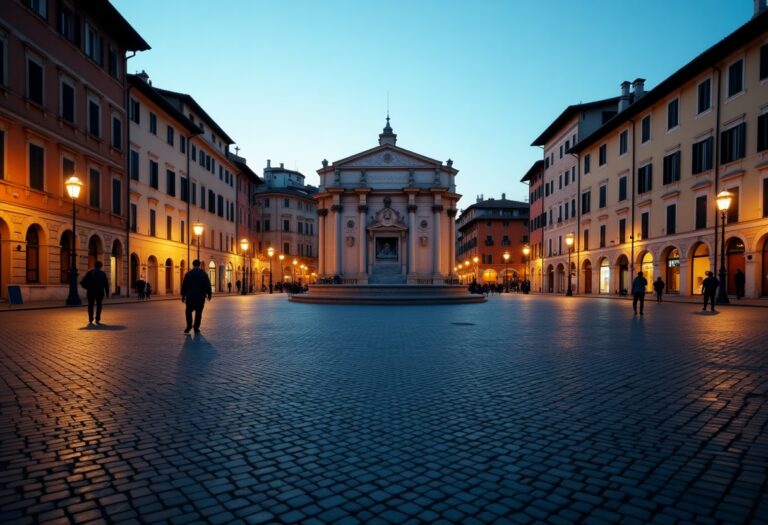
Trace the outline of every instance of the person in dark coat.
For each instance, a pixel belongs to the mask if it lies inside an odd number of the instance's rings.
[[[656,293],[657,303],[662,303],[662,297],[665,286],[665,284],[661,278],[662,277],[657,277],[656,281],[654,281],[653,286],[655,293]]]
[[[88,310],[89,324],[93,324],[94,320],[99,325],[102,311],[102,302],[105,296],[109,299],[109,285],[107,276],[101,269],[103,265],[101,261],[96,261],[93,269],[89,270],[82,279],[80,283],[87,292]],[[94,316],[94,304],[95,306],[95,318]]]
[[[711,270],[706,272],[707,277],[702,281],[702,291],[704,298],[704,305],[702,310],[706,310],[709,301],[711,304],[711,311],[715,311],[715,300],[716,292],[720,283]]]
[[[200,269],[200,261],[196,259],[192,262],[193,268],[185,276],[182,283],[181,290],[182,301],[186,304],[185,316],[186,320],[186,327],[183,333],[189,333],[193,327],[196,334],[200,332],[200,328],[202,313],[205,303],[206,297],[210,302],[212,295],[212,290],[210,280],[208,274]],[[192,319],[192,312],[195,311],[194,325]]]
[[[745,274],[738,268],[734,277],[735,279],[736,291],[737,299],[741,299],[745,294]]]
[[[647,279],[643,276],[643,272],[639,271],[632,283],[633,307],[634,313],[637,314],[637,306],[639,301],[640,309],[640,314],[643,315],[645,294],[647,285]]]
[[[145,295],[146,283],[146,282],[143,277],[136,282],[136,286],[137,294],[139,300],[144,300]]]

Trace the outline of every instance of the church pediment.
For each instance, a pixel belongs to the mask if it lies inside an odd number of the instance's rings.
[[[392,146],[388,145],[378,147],[374,149],[334,163],[335,168],[406,168],[410,169],[417,168],[433,169],[440,166],[441,162]]]
[[[390,199],[385,197],[385,207],[377,212],[367,229],[370,231],[407,231],[408,229],[405,223],[403,216],[390,207]]]

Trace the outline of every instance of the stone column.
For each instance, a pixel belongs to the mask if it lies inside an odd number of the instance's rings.
[[[456,278],[453,274],[453,268],[456,262],[455,251],[455,217],[457,213],[457,208],[448,208],[447,213],[449,219],[448,236],[448,244],[449,242],[448,256],[449,274]]]
[[[318,273],[320,277],[325,277],[327,264],[326,259],[325,244],[326,234],[325,230],[326,224],[326,217],[329,210],[325,208],[316,210],[319,218],[318,225]]]
[[[440,248],[441,240],[441,229],[440,227],[441,213],[444,207],[440,204],[436,204],[432,206],[433,216],[433,237],[432,241],[433,255],[433,279],[436,279],[440,275],[441,261],[441,252]]]
[[[335,221],[335,246],[336,250],[335,255],[335,274],[342,276],[343,272],[342,256],[343,250],[342,227],[342,218],[343,206],[340,204],[333,204],[330,210],[334,213]]]
[[[359,279],[367,281],[367,245],[366,222],[366,215],[369,207],[364,202],[364,196],[361,194],[361,204],[358,205],[358,257]]]
[[[410,204],[408,204],[407,209],[409,218],[408,223],[409,228],[408,235],[408,255],[407,274],[411,275],[415,274],[416,268],[415,257],[417,242],[416,214],[417,206],[415,203],[415,199],[413,194],[409,195]]]

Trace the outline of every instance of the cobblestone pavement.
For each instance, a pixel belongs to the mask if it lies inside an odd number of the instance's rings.
[[[280,295],[214,299],[205,310],[202,335],[183,335],[183,305],[176,301],[105,306],[104,327],[86,328],[84,309],[9,312],[0,316],[0,523],[121,523],[125,522],[298,523],[575,523],[766,523],[768,519],[768,405],[768,318],[763,308],[731,308],[710,316],[691,304],[647,304],[645,316],[633,316],[629,303],[517,295],[491,297],[486,304],[427,307],[364,307],[292,304]]]

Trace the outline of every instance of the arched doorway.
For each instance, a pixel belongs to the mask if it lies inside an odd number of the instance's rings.
[[[590,260],[585,260],[582,265],[584,286],[584,294],[592,294],[592,266]]]
[[[88,244],[88,269],[94,268],[96,261],[101,259],[98,258],[104,253],[103,244],[101,240],[98,236],[94,235],[90,237]]]
[[[554,293],[554,283],[555,279],[554,274],[554,269],[552,265],[547,266],[547,291],[550,293]]]
[[[761,273],[762,277],[761,292],[761,296],[768,296],[768,238],[767,236],[763,243],[762,256],[762,269]]]
[[[115,239],[112,246],[110,262],[110,279],[111,293],[113,294],[120,295],[121,291],[122,275],[122,243],[117,239]]]
[[[26,283],[40,283],[40,237],[39,232],[40,226],[33,224],[27,230],[25,239],[26,243]]]
[[[666,258],[666,286],[665,293],[679,293],[680,289],[680,256],[677,248],[670,249]]]
[[[165,262],[165,294],[171,294],[173,289],[173,281],[172,277],[173,273],[173,263],[169,257]]]
[[[702,290],[701,290],[703,281],[706,276],[706,272],[711,270],[711,264],[709,256],[709,251],[707,245],[703,243],[698,243],[694,248],[692,252],[691,277],[691,282],[692,286],[691,291],[692,295],[702,295]]]
[[[497,273],[495,270],[491,269],[487,269],[483,271],[482,276],[482,282],[483,284],[490,283],[495,283],[497,279]]]
[[[155,256],[151,256],[148,258],[147,269],[146,282],[150,285],[153,292],[151,293],[155,293],[159,290],[158,275],[158,262]]]
[[[736,294],[736,286],[735,277],[737,269],[742,271],[740,272],[745,272],[745,249],[743,241],[738,238],[733,238],[727,241],[726,248],[726,263],[727,279],[726,292],[732,294]]]
[[[650,252],[645,252],[641,259],[641,270],[643,274],[647,281],[646,292],[653,293],[653,282],[656,277],[654,274],[653,257]]]
[[[268,268],[264,268],[261,273],[261,285],[262,289],[266,288],[270,281],[270,273]]]
[[[599,293],[602,294],[610,294],[610,267],[608,259],[605,258],[601,260],[600,264]]]
[[[231,263],[228,263],[226,267],[226,274],[225,281],[227,285],[228,290],[230,282],[234,287],[233,274],[233,268]],[[238,269],[239,271],[239,266]]]
[[[138,279],[140,266],[139,259],[136,253],[132,253],[130,256],[130,261],[129,278],[130,282],[129,284],[131,289],[134,290],[136,289],[136,283]]]
[[[208,267],[209,279],[212,284],[214,291],[217,291],[216,286],[216,265],[214,261],[210,261],[208,265]]]
[[[621,255],[617,260],[616,264],[618,272],[618,293],[621,295],[627,295],[629,288],[630,281],[629,268],[629,263],[628,259],[625,255]]]
[[[70,230],[66,230],[62,234],[59,245],[60,278],[60,283],[69,283],[69,273],[71,262],[72,240],[72,235]]]

